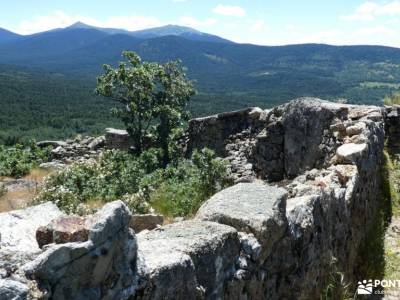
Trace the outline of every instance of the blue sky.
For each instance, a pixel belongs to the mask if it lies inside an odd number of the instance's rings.
[[[376,44],[400,47],[400,0],[374,0],[370,1],[348,0],[323,1],[311,0],[278,0],[216,0],[144,0],[140,1],[130,0],[97,1],[93,0],[26,0],[22,1],[8,1],[1,4],[0,19],[0,26],[19,33],[28,34],[59,27],[65,27],[77,21],[81,21],[95,26],[120,28],[135,30],[170,24],[186,25],[205,32],[212,33],[239,42],[267,45],[276,45],[311,42],[337,44]]]

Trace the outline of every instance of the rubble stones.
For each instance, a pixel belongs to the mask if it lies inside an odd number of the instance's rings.
[[[42,148],[49,147],[57,148],[58,147],[63,147],[67,146],[67,143],[63,141],[41,141],[37,143],[37,146]]]
[[[107,149],[113,149],[128,150],[132,147],[133,143],[131,139],[131,138],[126,130],[121,130],[112,128],[108,128],[104,131],[106,131],[105,136],[105,145]]]
[[[349,162],[355,161],[358,157],[360,157],[364,151],[366,151],[368,147],[367,144],[359,144],[349,143],[341,146],[337,149],[337,155],[341,160]]]
[[[47,244],[54,243],[59,244],[71,242],[83,242],[88,240],[89,229],[85,218],[76,216],[68,216],[56,219],[46,226],[39,227],[36,233],[36,238],[40,248]]]
[[[71,139],[64,141],[46,141],[38,142],[37,145],[42,147],[50,146],[54,148],[51,151],[51,161],[43,164],[42,163],[41,167],[48,169],[60,170],[64,168],[66,164],[69,164],[75,161],[97,157],[105,146],[105,136],[100,136],[95,138],[93,137],[85,137],[82,139]]]
[[[359,122],[354,125],[350,126],[346,128],[346,134],[351,137],[352,136],[361,134],[362,132],[366,130],[366,126],[365,123],[361,122]]]
[[[151,214],[137,214],[132,216],[132,221],[131,219],[130,227],[136,232],[134,233],[138,233],[144,230],[151,230],[163,224],[165,218],[161,215]]]
[[[93,151],[93,150],[97,150],[103,147],[104,147],[105,143],[105,138],[104,136],[100,136],[95,138],[88,144],[88,148]]]

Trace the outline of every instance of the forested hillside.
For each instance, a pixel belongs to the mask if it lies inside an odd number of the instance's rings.
[[[268,47],[235,43],[184,27],[173,26],[138,32],[130,32],[114,29],[101,29],[78,23],[71,27],[27,36],[19,36],[6,31],[0,31],[0,125],[0,142],[30,137],[47,138],[67,137],[76,133],[97,133],[107,126],[116,124],[108,112],[112,104],[94,96],[95,80],[100,73],[102,63],[117,64],[123,50],[134,50],[145,60],[164,62],[168,60],[180,59],[187,68],[189,77],[196,82],[199,93],[193,100],[191,107],[192,115],[198,116],[250,106],[270,107],[294,98],[304,96],[314,96],[334,100],[345,99],[349,102],[382,105],[382,98],[400,89],[400,49],[380,46],[346,46],[342,47],[314,44]]]
[[[94,80],[90,81],[89,79],[82,80],[55,73],[48,73],[41,71],[31,71],[21,68],[0,65],[0,125],[0,143],[14,144],[18,139],[26,140],[32,137],[40,139],[67,137],[89,132],[98,133],[103,131],[104,127],[118,125],[117,120],[111,117],[109,111],[110,103],[94,95]]]

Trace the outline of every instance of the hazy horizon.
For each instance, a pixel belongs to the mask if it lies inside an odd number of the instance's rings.
[[[28,36],[42,33],[55,30],[59,30],[66,29],[76,24],[80,23],[87,26],[102,29],[110,29],[125,30],[128,32],[132,32],[145,30],[149,30],[157,28],[160,28],[168,26],[175,26],[186,27],[208,34],[218,36],[222,38],[226,38],[224,36],[220,36],[211,32],[205,32],[193,27],[187,25],[167,24],[160,26],[151,27],[142,29],[134,30],[130,30],[118,27],[105,27],[88,24],[78,20],[78,21],[70,24],[64,27],[59,27],[51,28],[46,30],[28,34],[22,34],[3,27],[0,27],[2,29],[18,34],[22,36]],[[319,44],[331,46],[338,46],[336,47],[345,46],[379,46],[396,48],[400,49],[400,44],[399,46],[395,46],[376,44],[348,44],[350,45],[342,44],[336,44],[321,42],[306,42],[302,43],[282,44],[271,44],[267,45],[257,44],[249,42],[238,42],[232,41],[239,44],[250,44],[258,46],[286,46],[306,44]]]
[[[378,1],[341,0],[330,3],[313,0],[305,2],[296,2],[285,0],[275,3],[267,3],[261,0],[255,0],[250,3],[243,0],[216,1],[172,0],[159,0],[139,3],[134,1],[116,0],[111,3],[106,3],[90,0],[84,2],[75,0],[63,0],[55,2],[50,0],[34,1],[24,1],[24,10],[20,10],[18,2],[2,4],[2,15],[0,27],[16,33],[26,35],[69,26],[79,21],[92,26],[107,28],[117,28],[132,31],[164,26],[170,24],[190,27],[203,32],[215,35],[240,43],[248,43],[260,45],[281,45],[311,43],[320,43],[334,45],[376,45],[400,47],[400,0]]]

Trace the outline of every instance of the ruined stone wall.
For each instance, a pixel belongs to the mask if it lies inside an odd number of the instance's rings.
[[[390,106],[386,107],[385,112],[386,112],[385,117],[385,129],[387,133],[388,140],[387,141],[389,148],[394,148],[399,150],[400,148],[400,108],[399,104],[394,106]]]
[[[31,262],[22,259],[14,270],[3,271],[5,258],[0,263],[0,292],[21,295],[22,299],[40,294],[59,299],[319,299],[334,271],[333,266],[345,274],[346,281],[353,284],[358,280],[359,252],[379,204],[380,172],[384,142],[384,123],[387,113],[382,108],[328,103],[317,99],[300,99],[268,111],[252,109],[193,120],[190,124],[188,152],[198,147],[208,146],[229,162],[232,175],[237,184],[218,193],[205,202],[193,219],[170,224],[135,234],[129,227],[131,216],[122,202],[109,204],[96,214],[80,221],[72,227],[81,234],[62,236],[64,221],[52,221],[50,226],[37,231],[51,235],[41,250],[36,247],[30,258]],[[2,245],[9,243],[1,227]],[[0,221],[11,217],[9,213],[0,215]],[[33,212],[30,218],[38,218]],[[12,228],[18,232],[18,225]]]
[[[185,230],[190,224],[175,224],[162,227],[159,232],[138,233],[139,256],[143,257],[144,272],[146,280],[139,290],[142,294],[137,298],[152,299],[160,295],[166,295],[172,299],[177,291],[185,291],[175,296],[183,299],[187,296],[211,299],[215,298],[234,299],[318,299],[326,286],[333,272],[339,270],[344,273],[348,282],[356,284],[359,249],[365,239],[379,202],[380,172],[384,142],[384,114],[379,107],[364,107],[334,104],[314,99],[300,99],[266,113],[256,130],[247,131],[247,146],[237,150],[236,157],[245,150],[246,164],[251,163],[254,177],[252,183],[240,183],[215,195],[201,207],[194,221],[190,223],[191,230]],[[191,283],[183,289],[171,289],[170,280],[181,268],[190,273]],[[236,229],[236,234],[222,234],[226,228],[207,223],[207,232],[222,232],[216,236],[197,233],[206,225],[202,222],[212,222]],[[234,131],[219,144],[220,149],[229,149],[233,137],[239,133]],[[213,126],[227,133],[232,127],[224,122],[216,124],[218,119],[213,121]],[[164,250],[160,249],[155,253],[150,250],[161,240],[170,241]],[[222,251],[228,243],[232,252]],[[213,256],[203,250],[213,248]],[[207,266],[208,270],[206,277],[201,269]],[[266,184],[261,179],[266,179],[272,183]],[[220,279],[216,280],[213,274],[218,274]],[[193,235],[203,241],[193,240]],[[238,144],[246,144],[242,138]],[[230,161],[229,152],[226,158]]]
[[[126,130],[123,130],[111,128],[107,128],[105,131],[105,144],[106,148],[111,149],[129,150],[133,145],[134,144],[131,138]]]

